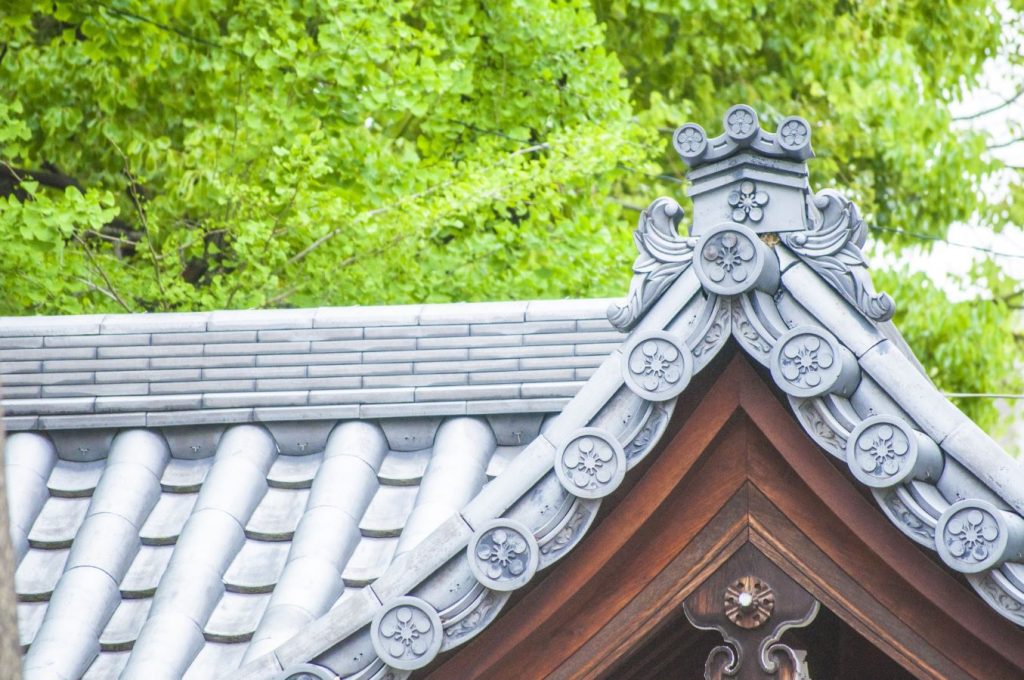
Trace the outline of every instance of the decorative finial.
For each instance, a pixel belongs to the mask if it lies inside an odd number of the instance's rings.
[[[727,159],[747,149],[765,157],[804,161],[814,156],[811,146],[811,131],[809,123],[801,117],[791,116],[782,119],[774,133],[762,129],[756,111],[748,105],[738,104],[728,108],[723,118],[724,134],[709,140],[704,129],[696,123],[686,123],[677,130],[673,138],[673,146],[688,166],[692,168]]]
[[[724,134],[709,140],[702,126],[689,122],[675,131],[673,146],[690,168],[688,194],[693,202],[693,218],[688,237],[678,233],[684,211],[673,198],[659,198],[643,211],[634,238],[638,250],[629,296],[624,305],[612,305],[607,313],[612,324],[625,332],[631,329],[680,275],[694,265],[703,290],[717,295],[738,296],[755,288],[773,295],[779,280],[778,258],[773,249],[780,245],[799,258],[867,318],[875,322],[887,321],[895,311],[893,299],[873,289],[862,250],[867,231],[854,204],[828,188],[814,195],[809,187],[806,160],[812,157],[810,123],[798,116],[783,117],[774,133],[763,129],[753,108],[740,104],[728,108],[723,118]]]

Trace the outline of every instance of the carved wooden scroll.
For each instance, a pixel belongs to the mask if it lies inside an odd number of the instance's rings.
[[[697,628],[720,631],[726,643],[711,650],[705,668],[705,680],[811,680],[801,654],[778,641],[788,628],[807,626],[815,617],[819,608],[818,601],[749,543],[739,550],[684,601],[684,611],[690,622]]]

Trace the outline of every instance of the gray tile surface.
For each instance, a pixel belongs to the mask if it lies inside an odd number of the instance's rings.
[[[166,440],[173,443],[167,464],[148,463],[137,455],[128,457],[132,469],[155,465],[150,477],[161,489],[154,501],[131,492],[141,486],[120,469],[127,454],[142,454],[163,439],[126,440],[91,462],[60,459],[36,472],[43,498],[38,514],[30,520],[28,549],[18,568],[19,630],[24,648],[31,650],[39,630],[58,629],[61,621],[46,621],[57,587],[70,591],[89,582],[68,578],[68,555],[76,549],[90,560],[119,560],[111,571],[124,573],[103,612],[93,612],[97,656],[92,661],[85,639],[44,640],[47,655],[64,655],[63,663],[80,664],[85,678],[104,678],[138,667],[132,656],[143,652],[168,664],[182,663],[184,677],[211,678],[239,665],[251,645],[255,651],[295,631],[287,616],[300,603],[321,613],[370,584],[383,573],[395,555],[402,534],[416,508],[424,475],[436,453],[437,436],[448,457],[455,461],[466,447],[482,446],[481,455],[488,456],[496,436],[508,439],[513,431],[535,436],[537,423],[525,425],[511,415],[440,426],[446,416],[407,417],[388,421],[388,438],[378,426],[373,435],[381,448],[371,458],[360,430],[328,442],[328,458],[323,445],[300,454],[271,453],[268,459],[253,458],[251,433],[240,439],[229,424],[204,426],[189,433],[169,430]],[[169,609],[180,608],[205,621],[197,637],[182,636],[183,643],[164,647],[139,642],[145,628],[169,631]],[[7,465],[22,466],[38,458],[42,439],[29,432],[9,439]],[[91,507],[100,512],[109,507],[132,516],[139,526],[123,534],[124,518],[101,512],[93,525],[112,524],[100,541],[83,523]],[[441,463],[434,490],[420,500],[419,515],[429,516],[430,497],[442,495],[448,483],[461,484],[445,474]],[[472,495],[486,477],[476,465],[461,495]],[[224,570],[215,582],[203,582],[210,568]],[[302,431],[302,422],[285,423],[284,434]],[[320,558],[335,549],[336,562],[329,567]],[[102,492],[105,476],[123,483]],[[497,447],[506,458],[521,447]],[[316,500],[310,498],[318,478],[322,487]],[[188,441],[209,441],[195,452]],[[391,449],[389,437],[400,447],[414,450]]]
[[[114,414],[132,414],[115,421],[118,427],[281,420],[272,413],[253,409],[291,408],[315,404],[362,404],[434,402],[412,412],[440,414],[438,402],[451,402],[450,416],[479,411],[467,403],[493,400],[494,390],[451,391],[452,397],[440,397],[445,392],[417,389],[487,383],[519,387],[574,380],[573,369],[592,369],[622,337],[603,317],[608,300],[431,305],[394,307],[135,315],[0,320],[5,333],[0,351],[0,373],[8,387],[3,403],[8,430],[36,428],[40,416],[49,417],[43,427],[79,428],[114,424]],[[401,408],[369,409],[354,416],[389,418],[402,416]],[[512,412],[521,392],[510,388],[500,391]],[[293,414],[291,418],[348,417],[311,410]],[[191,412],[200,410],[212,412],[201,419]]]
[[[39,644],[88,678],[108,677],[129,666],[133,648],[187,669],[185,677],[207,677],[240,662],[284,573],[296,530],[306,517],[305,541],[318,550],[339,524],[322,505],[309,509],[310,490],[324,465],[322,450],[275,456],[255,477],[248,465],[227,460],[224,474],[210,476],[221,433],[234,422],[255,418],[299,427],[303,418],[388,417],[388,437],[398,448],[382,452],[370,490],[348,472],[337,478],[345,498],[365,497],[361,505],[330,510],[347,515],[352,539],[345,538],[317,608],[322,611],[374,581],[392,559],[416,502],[441,419],[465,411],[467,401],[503,405],[512,412],[523,386],[514,380],[551,379],[560,375],[535,371],[573,370],[573,346],[563,343],[522,351],[524,333],[571,332],[576,322],[555,317],[524,324],[524,304],[486,306],[480,319],[471,305],[431,316],[429,326],[417,326],[400,310],[378,310],[378,325],[279,329],[198,330],[203,320],[147,318],[101,321],[85,335],[61,334],[48,325],[21,326],[28,332],[43,329],[54,333],[6,342],[3,369],[21,391],[5,404],[11,426],[30,427],[42,422],[75,429],[56,440],[60,455],[87,455],[94,460],[59,459],[44,470],[25,469],[42,495],[26,524],[27,544],[17,578],[24,645],[31,649],[59,583],[65,592],[89,585],[91,599],[104,604],[89,610],[99,654],[92,662],[90,649],[50,636]],[[111,461],[99,447],[103,437],[86,436],[91,423],[112,427],[147,423],[162,430],[174,447],[165,467],[155,470],[161,491],[156,499],[132,501],[122,513],[143,502],[135,530],[125,534],[125,519],[104,514],[80,534],[98,484]],[[113,559],[107,569],[120,575],[117,592],[93,587],[91,579],[65,577],[68,555],[75,550],[93,562]],[[304,548],[281,588],[282,602],[326,574],[308,562]],[[154,632],[180,631],[178,643],[167,648],[139,639],[147,628]],[[18,463],[38,442],[14,438],[8,461]],[[224,569],[222,579],[210,583],[190,560]],[[175,619],[178,607],[206,623],[201,631],[189,632],[185,619]],[[244,533],[208,514],[212,506],[243,523]],[[499,354],[470,360],[472,347],[488,347]],[[521,358],[552,358],[544,367],[522,367]],[[267,629],[268,640],[281,631],[280,608]],[[469,374],[489,372],[495,378],[471,387]],[[327,315],[324,324],[352,324],[354,317]],[[434,522],[428,503],[421,503],[419,524]],[[440,342],[438,348],[418,348],[420,338]],[[255,316],[238,315],[230,324],[244,324]],[[480,467],[466,495],[479,487]],[[217,502],[197,504],[204,491]],[[45,625],[56,632],[62,624],[57,619]],[[126,477],[125,491],[139,488]]]

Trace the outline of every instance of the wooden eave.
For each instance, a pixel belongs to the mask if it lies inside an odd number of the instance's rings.
[[[704,375],[718,375],[689,390],[659,448],[633,486],[610,500],[619,501],[566,559],[476,638],[430,673],[429,678],[581,678],[618,677],[616,667],[672,620],[677,620],[682,601],[742,545],[752,544],[852,628],[918,678],[1009,680],[1024,677],[1024,653],[1018,628],[992,610],[962,582],[899,532],[802,430],[776,393],[738,351],[723,370],[712,366]]]

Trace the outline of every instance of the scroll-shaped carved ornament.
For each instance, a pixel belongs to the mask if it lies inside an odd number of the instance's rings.
[[[631,329],[644,314],[684,271],[691,265],[696,239],[679,236],[678,227],[684,216],[684,211],[676,201],[670,198],[663,197],[657,199],[641,213],[638,226],[634,233],[634,240],[639,253],[633,265],[634,275],[626,303],[622,305],[612,305],[608,311],[608,318],[614,326],[624,331]]]
[[[726,643],[711,650],[705,666],[705,680],[724,680],[731,677],[740,680],[810,680],[799,653],[778,641],[786,629],[808,625],[816,617],[819,607],[817,600],[751,545],[747,543],[684,600],[684,613],[691,623],[698,628],[719,631]]]
[[[861,250],[866,240],[866,227],[853,203],[834,190],[826,189],[809,198],[807,208],[811,226],[808,230],[782,234],[782,242],[847,300],[872,321],[888,321],[896,311],[894,301],[888,294],[875,292],[867,271],[868,265]]]
[[[1008,578],[999,570],[991,570],[980,574],[969,575],[968,579],[977,592],[993,607],[1005,617],[1019,625],[1024,626],[1024,593],[1016,584],[1016,580]]]

